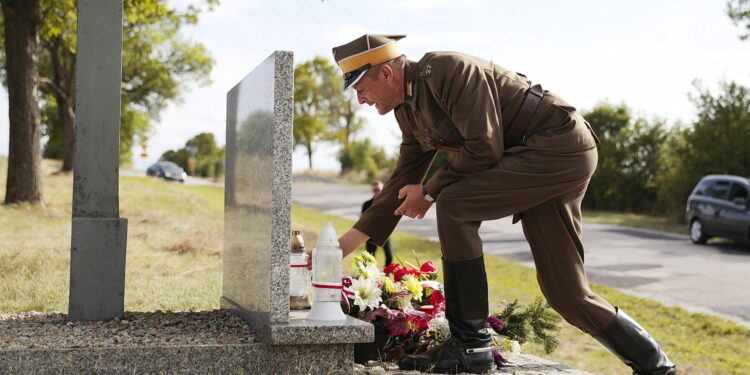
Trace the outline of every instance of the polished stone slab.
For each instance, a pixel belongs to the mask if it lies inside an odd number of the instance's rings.
[[[227,151],[225,188],[225,223],[223,283],[223,300],[231,302],[229,306],[241,308],[255,326],[270,323],[287,323],[289,308],[289,262],[291,198],[293,99],[293,56],[291,52],[276,51],[227,93]]]
[[[373,342],[374,332],[372,325],[353,318],[333,323],[306,320],[307,311],[289,312],[289,262],[291,231],[291,197],[294,101],[293,57],[291,52],[275,51],[227,93],[227,150],[225,188],[225,222],[222,308],[233,309],[249,322],[264,344],[287,345],[347,344],[350,348],[354,342]]]

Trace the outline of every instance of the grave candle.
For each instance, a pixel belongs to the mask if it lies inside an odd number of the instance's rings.
[[[326,222],[318,237],[316,248],[313,252],[312,266],[313,280],[313,305],[307,320],[330,321],[341,321],[347,319],[340,306],[342,286],[341,282],[343,275],[342,253],[338,243],[338,238],[331,222]]]
[[[309,281],[310,277],[308,270],[308,256],[304,251],[304,240],[300,231],[292,231],[292,241],[290,259],[290,310],[297,310],[310,309],[310,304],[308,298]]]

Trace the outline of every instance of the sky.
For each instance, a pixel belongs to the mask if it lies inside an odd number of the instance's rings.
[[[695,118],[695,109],[687,94],[694,91],[693,80],[700,80],[706,87],[715,89],[720,80],[736,81],[750,87],[750,41],[740,41],[738,35],[743,31],[725,15],[726,2],[719,0],[642,0],[620,1],[583,0],[558,1],[468,0],[325,0],[224,0],[213,12],[203,14],[198,25],[185,28],[184,37],[204,44],[216,61],[210,84],[185,92],[181,102],[172,104],[162,113],[148,144],[149,158],[134,158],[134,167],[144,169],[156,160],[165,150],[181,148],[188,139],[201,132],[213,132],[220,144],[225,142],[226,92],[275,50],[294,51],[295,64],[319,56],[331,58],[331,48],[348,42],[366,33],[407,34],[399,43],[401,50],[413,61],[430,51],[460,51],[488,59],[505,68],[523,73],[534,82],[555,93],[579,109],[590,109],[601,101],[627,104],[637,116],[689,123]],[[393,155],[397,150],[400,137],[394,115],[379,116],[373,107],[363,106],[359,112],[367,121],[358,139],[369,138]],[[338,170],[335,146],[320,144],[315,150],[313,164],[316,169]],[[8,155],[8,114],[7,92],[0,88],[0,155]],[[296,172],[307,168],[306,153],[300,148],[295,151],[293,163]],[[169,0],[170,5],[180,7],[191,0]]]

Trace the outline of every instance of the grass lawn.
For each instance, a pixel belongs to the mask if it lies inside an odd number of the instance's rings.
[[[600,211],[583,210],[583,220],[586,222],[614,224],[638,228],[648,229],[686,235],[689,233],[685,224],[676,223],[674,219],[665,217],[660,217],[641,214],[614,212]]]
[[[190,187],[155,179],[122,176],[120,180],[120,212],[129,221],[125,307],[130,311],[169,310],[202,310],[218,308],[218,300],[221,293],[221,257],[223,222],[223,188],[210,186]],[[28,311],[67,311],[68,290],[72,175],[44,173],[45,205],[0,205],[0,314]],[[594,290],[612,303],[621,307],[645,326],[666,349],[683,374],[750,374],[750,330],[728,321],[706,315],[689,313],[680,308],[666,307],[654,301],[636,298],[606,287],[594,285]],[[594,340],[565,323],[559,337],[562,345],[553,355],[545,355],[538,347],[526,346],[523,350],[598,374],[629,374],[628,370]],[[486,261],[490,286],[492,311],[500,311],[503,299],[517,298],[527,303],[540,294],[533,269],[489,255]],[[314,245],[316,233],[325,221],[333,221],[339,234],[349,228],[353,222],[295,205],[292,218],[294,227],[302,230],[309,248]],[[412,251],[421,261],[432,260],[439,267],[439,245],[411,234],[396,232],[392,238],[397,255],[406,260],[413,259]],[[0,192],[5,190],[5,167],[0,157]]]

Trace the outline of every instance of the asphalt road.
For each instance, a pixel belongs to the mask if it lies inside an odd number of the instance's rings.
[[[686,236],[605,224],[584,223],[585,263],[590,281],[612,287],[632,295],[653,299],[668,305],[677,305],[692,311],[718,315],[750,327],[750,246],[711,241],[706,245],[693,245]],[[361,203],[370,198],[370,190],[366,187],[319,183],[294,183],[293,188],[293,202],[344,217],[355,219],[359,216]],[[528,246],[523,235],[520,223],[513,226],[509,218],[484,223],[480,231],[485,247],[485,253],[495,255],[533,267],[533,260]],[[403,218],[396,229],[438,240],[434,206],[423,220]]]

